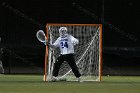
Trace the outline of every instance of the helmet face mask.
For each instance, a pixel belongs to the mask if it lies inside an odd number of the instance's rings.
[[[67,34],[67,28],[65,27],[60,27],[59,32],[59,33],[61,37],[65,37]]]

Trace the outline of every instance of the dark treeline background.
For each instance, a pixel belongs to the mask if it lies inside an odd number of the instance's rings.
[[[66,0],[10,0],[0,0],[0,34],[2,41],[0,45],[4,52],[3,55],[3,64],[5,69],[5,73],[43,73],[44,64],[45,46],[36,40],[36,31],[40,29],[45,30],[46,23],[78,23],[103,24],[103,74],[105,75],[109,74],[114,75],[140,75],[140,40],[139,35],[140,37],[139,25],[140,17],[139,19],[140,13],[140,9],[138,3],[138,1],[134,0]]]

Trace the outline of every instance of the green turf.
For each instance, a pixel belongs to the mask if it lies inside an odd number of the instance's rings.
[[[0,93],[140,93],[140,76],[104,76],[101,82],[85,82],[81,83],[77,82],[49,82],[47,83],[43,81],[43,76],[39,75],[0,75]]]

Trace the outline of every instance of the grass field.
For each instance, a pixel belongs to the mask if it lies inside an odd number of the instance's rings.
[[[77,82],[48,82],[48,83],[43,81],[43,76],[39,75],[0,75],[0,93],[140,93],[140,76],[103,76],[102,81],[100,82],[85,82],[81,83]]]

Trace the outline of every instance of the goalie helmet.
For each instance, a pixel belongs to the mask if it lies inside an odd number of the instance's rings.
[[[67,34],[67,27],[60,27],[59,30],[59,34],[61,37],[65,37]]]

